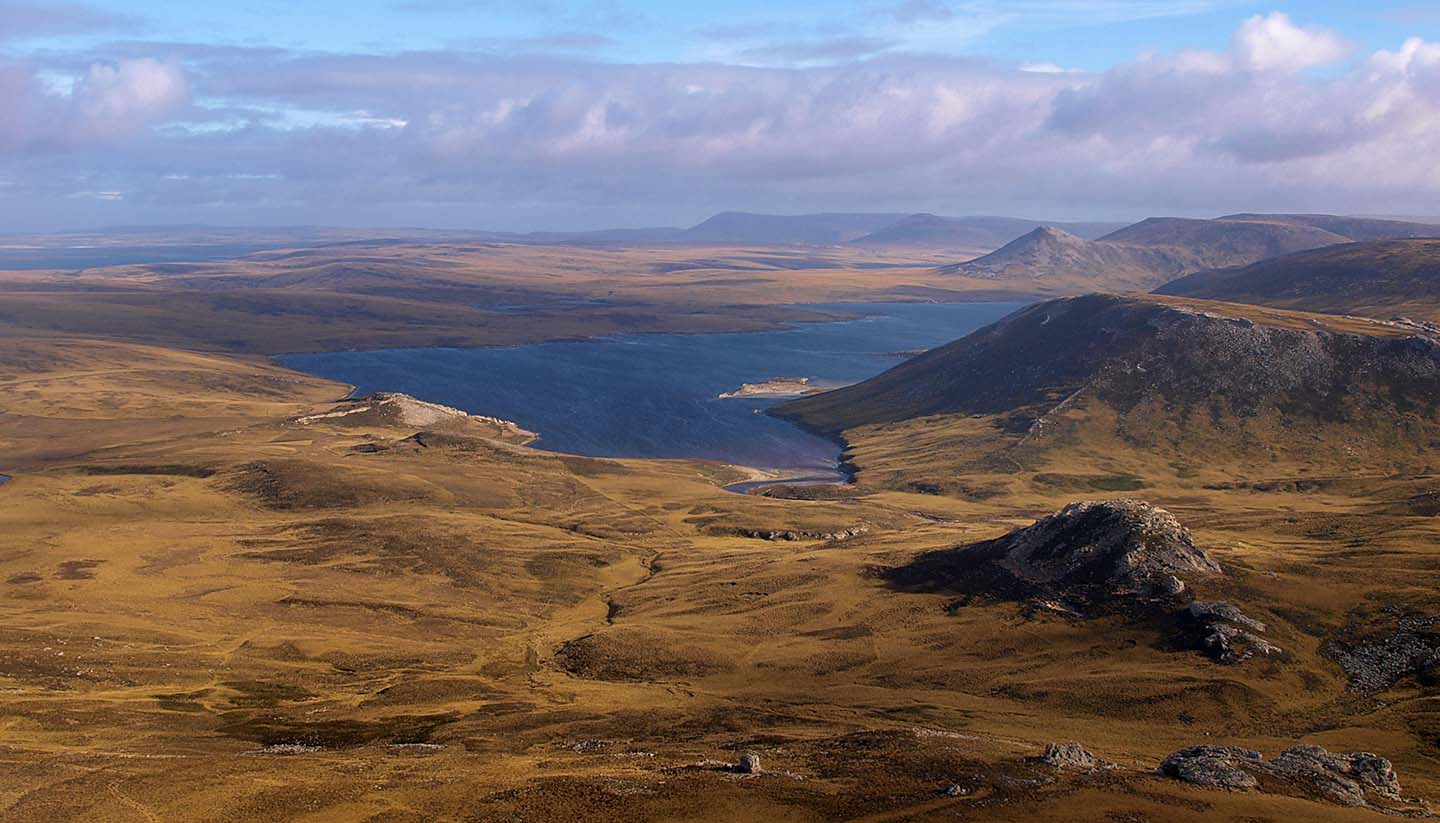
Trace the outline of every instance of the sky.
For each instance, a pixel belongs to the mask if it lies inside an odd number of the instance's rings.
[[[1262,2],[1239,0],[769,0],[682,2],[654,0],[234,0],[225,4],[151,0],[0,0],[0,231],[21,232],[155,224],[395,226],[532,230],[692,224],[717,211],[888,211],[1119,220],[1162,214],[1205,216],[1241,211],[1309,211],[1440,216],[1440,2],[1413,0]]]

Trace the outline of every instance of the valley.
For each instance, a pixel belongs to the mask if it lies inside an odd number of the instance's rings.
[[[1434,586],[1440,343],[1427,325],[1426,262],[1388,299],[1372,265],[1344,269],[1360,285],[1297,301],[1243,267],[1198,291],[1139,294],[1133,272],[1077,266],[992,277],[937,270],[934,250],[858,250],[851,241],[885,227],[831,219],[806,241],[586,245],[419,239],[264,251],[231,260],[5,272],[0,282],[0,518],[0,725],[0,811],[15,820],[1015,820],[1247,820],[1373,820],[1428,813],[1420,799],[1440,796],[1433,670],[1440,661]],[[1374,239],[1282,254],[1287,278],[1331,282],[1308,261],[1398,242],[1428,260],[1430,241]],[[717,397],[745,384],[796,375],[854,385],[791,399]],[[788,484],[773,469],[830,468],[839,449],[850,483]],[[702,418],[728,407],[738,422],[720,450]],[[1196,264],[1264,267],[1242,254]],[[680,386],[690,407],[659,404]]]

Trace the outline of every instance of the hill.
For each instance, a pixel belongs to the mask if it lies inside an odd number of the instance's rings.
[[[842,500],[790,500],[725,492],[744,472],[708,462],[589,459],[528,448],[514,427],[395,394],[346,399],[346,388],[262,361],[96,339],[0,335],[0,442],[6,445],[0,501],[7,550],[0,552],[0,712],[8,719],[0,779],[4,820],[216,820],[268,823],[302,810],[312,820],[925,820],[949,816],[1058,823],[1077,819],[1177,821],[1362,820],[1356,770],[1409,797],[1440,796],[1433,689],[1440,608],[1432,584],[1440,524],[1416,429],[1429,398],[1426,344],[1382,323],[1194,301],[1094,297],[1058,302],[991,336],[990,354],[1010,358],[979,381],[995,414],[938,416],[847,430],[862,482]],[[1234,437],[1235,382],[1273,379],[1281,413],[1296,412],[1288,453]],[[1102,435],[1168,436],[1179,409],[1198,410],[1187,434],[1216,433],[1197,460]],[[1410,471],[1374,472],[1359,416],[1401,404],[1369,428],[1404,440]],[[1036,757],[1055,740],[1076,740],[1110,766],[1092,771]],[[998,440],[1011,445],[1000,469],[958,472],[953,457]],[[1356,400],[1330,424],[1299,387],[1330,385]],[[296,295],[292,288],[268,304],[230,304],[235,316],[257,324]],[[964,408],[964,380],[912,386]],[[888,460],[914,476],[905,492],[879,487]],[[1234,652],[1175,635],[1192,620]],[[1238,779],[1210,763],[1230,751],[1247,753]],[[1247,791],[1216,791],[1189,783],[1215,773]],[[1126,396],[1175,398],[1118,415]],[[1345,469],[1326,473],[1285,454],[1317,455]],[[1248,659],[1232,631],[1263,633]],[[1012,469],[1033,453],[1048,460],[1044,472]],[[1096,386],[1096,397],[1053,398],[1075,385]],[[1041,423],[1013,405],[1038,395]],[[1332,768],[1296,770],[1297,751]],[[1361,386],[1349,381],[1362,360],[1375,367]],[[974,593],[976,569],[996,584]],[[1066,442],[1067,429],[1102,437]]]
[[[1243,213],[1218,218],[1227,221],[1264,221],[1311,227],[1336,234],[1354,241],[1435,237],[1440,234],[1440,228],[1434,221],[1410,220],[1313,214],[1267,214]]]
[[[1004,217],[976,216],[954,218],[922,213],[908,216],[888,226],[850,241],[853,246],[872,247],[906,246],[943,249],[974,248],[985,250],[996,249],[1046,224],[1037,221]],[[1091,222],[1047,224],[1081,237],[1094,239],[1120,228],[1120,224]]]
[[[1090,241],[1055,229],[1037,230],[985,256],[970,261],[939,267],[937,273],[987,279],[1087,280],[1107,289],[1152,288],[1176,277],[1201,271],[1237,267],[1300,251],[1376,238],[1404,238],[1434,234],[1435,227],[1416,223],[1323,215],[1272,215],[1244,214],[1209,220],[1181,218],[1150,218]]]
[[[1316,227],[1262,219],[1228,219],[1204,220],[1180,218],[1150,218],[1100,238],[1105,242],[1153,247],[1164,247],[1187,250],[1194,260],[1192,264],[1208,267],[1246,263],[1300,250],[1347,242],[1352,238]]]
[[[898,213],[831,213],[796,215],[776,215],[739,212],[722,212],[684,231],[680,240],[695,243],[736,243],[826,245],[849,241],[892,224],[906,216]]]
[[[989,280],[1043,280],[1072,281],[1078,279],[1117,289],[1144,288],[1192,269],[1191,257],[1179,250],[1108,242],[1091,241],[1053,227],[1040,227],[991,253],[971,261],[939,267],[937,273]]]
[[[1195,273],[1159,287],[1156,293],[1214,299],[1323,312],[1336,312],[1388,317],[1398,314],[1440,321],[1440,238],[1365,242],[1317,249],[1266,260],[1243,268]]]
[[[830,435],[862,427],[925,419],[984,418],[1009,460],[1076,443],[1102,451],[1114,444],[1133,451],[1212,460],[1266,453],[1313,456],[1318,443],[1343,441],[1346,446],[1328,457],[1351,464],[1369,460],[1382,462],[1417,446],[1428,447],[1440,431],[1440,340],[1406,333],[1397,325],[1200,302],[1094,295],[1034,304],[964,338],[917,357],[861,384],[777,405],[773,412]]]

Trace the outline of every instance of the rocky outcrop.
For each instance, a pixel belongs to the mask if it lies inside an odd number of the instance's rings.
[[[950,551],[931,553],[891,573],[892,580],[905,585],[953,588],[1006,599],[1027,600],[1080,613],[1117,608],[1136,608],[1162,605],[1182,606],[1188,587],[1185,578],[1220,574],[1221,568],[1194,542],[1190,533],[1168,512],[1138,499],[1075,502],[1056,513],[999,538]]]
[[[292,421],[303,426],[318,423],[341,423],[353,425],[384,423],[422,427],[468,417],[467,413],[459,409],[418,400],[408,395],[397,393],[381,392],[345,400],[335,405],[331,410],[296,418]]]
[[[1229,602],[1195,600],[1190,581],[1222,575],[1222,569],[1194,540],[1190,532],[1169,512],[1139,499],[1078,502],[999,538],[953,549],[924,554],[908,564],[882,573],[895,587],[910,591],[944,591],[1026,603],[1030,610],[1083,618],[1109,613],[1127,613],[1153,623],[1170,620],[1176,631],[1171,647],[1198,650],[1219,663],[1237,664],[1255,657],[1281,656],[1282,650],[1264,637],[1269,628]]]
[[[1338,663],[1348,676],[1350,691],[1368,695],[1386,690],[1403,678],[1423,673],[1440,665],[1440,618],[1419,610],[1397,605],[1390,605],[1374,609],[1363,609],[1353,613],[1345,626],[1324,644],[1322,652]]]
[[[470,431],[478,435],[523,445],[534,441],[538,436],[513,422],[484,415],[472,415],[460,409],[419,400],[403,393],[380,392],[340,401],[326,411],[293,418],[292,423],[305,426],[321,424],[349,427],[381,427],[424,428],[450,432]]]
[[[1332,753],[1316,745],[1301,745],[1290,748],[1274,759],[1267,761],[1257,752],[1232,746],[1200,745],[1180,750],[1167,757],[1158,768],[1159,774],[1203,787],[1233,789],[1255,789],[1321,800],[1348,806],[1372,806],[1385,810],[1394,810],[1403,803],[1399,780],[1389,760],[1369,753]]]
[[[1071,598],[1077,594],[1091,598],[1171,597],[1185,591],[1185,583],[1178,575],[1207,575],[1220,573],[1220,567],[1195,545],[1190,533],[1169,512],[1140,500],[1120,500],[1076,502],[1028,527],[1001,538],[996,562],[1019,581]]]
[[[1187,748],[1171,754],[1157,768],[1160,774],[1203,787],[1235,789],[1255,788],[1259,782],[1253,772],[1263,766],[1261,753],[1232,746],[1212,745],[1200,745]]]
[[[868,526],[860,525],[836,529],[831,531],[756,528],[721,526],[703,528],[704,533],[714,535],[729,536],[777,542],[820,541],[842,541],[867,534],[870,530]]]
[[[1269,629],[1265,624],[1246,615],[1237,607],[1225,601],[1194,601],[1177,615],[1183,643],[1222,663],[1239,663],[1257,655],[1269,657],[1281,654],[1282,650],[1262,637]]]
[[[1039,759],[1044,764],[1060,770],[1090,771],[1113,766],[1098,758],[1079,743],[1073,741],[1064,743],[1048,743]]]

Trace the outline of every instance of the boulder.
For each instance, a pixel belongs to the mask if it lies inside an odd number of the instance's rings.
[[[1401,797],[1400,785],[1392,764],[1386,759],[1366,752],[1333,754],[1321,747],[1313,745],[1299,745],[1287,750],[1269,764],[1274,773],[1294,782],[1304,784],[1317,794],[1344,805],[1365,805],[1372,796],[1397,802]]]
[[[1191,535],[1169,512],[1138,499],[1074,502],[1053,514],[999,538],[948,551],[930,553],[890,574],[895,583],[915,588],[942,588],[1002,598],[1049,603],[1077,613],[1106,608],[1178,608],[1184,604],[1188,587],[1186,580],[1220,573],[1221,569],[1194,541]]]
[[[1342,667],[1349,679],[1349,690],[1368,695],[1384,691],[1404,678],[1423,674],[1440,666],[1440,618],[1425,608],[1399,605],[1387,605],[1376,608],[1364,608],[1352,613],[1346,625],[1326,642],[1321,651]]]
[[[759,755],[754,752],[747,752],[742,755],[735,769],[738,773],[745,774],[761,774],[764,772]]]
[[[1260,636],[1268,630],[1266,624],[1247,616],[1237,607],[1227,602],[1194,601],[1176,615],[1181,629],[1181,644],[1199,650],[1216,661],[1229,664],[1238,663],[1257,655],[1269,657],[1280,654],[1281,649]]]
[[[1198,745],[1172,753],[1160,765],[1158,770],[1160,774],[1199,786],[1232,789],[1245,789],[1257,787],[1259,781],[1252,772],[1263,762],[1261,753],[1236,747],[1216,745]]]
[[[1067,770],[1092,771],[1107,765],[1077,742],[1047,743],[1039,760],[1043,763],[1057,769]]]
[[[1368,806],[1393,811],[1403,802],[1399,780],[1389,760],[1366,752],[1332,753],[1317,745],[1296,745],[1268,762],[1257,752],[1231,746],[1198,745],[1175,752],[1163,761],[1158,770],[1160,774],[1200,786],[1231,789],[1260,788],[1267,791],[1325,801],[1348,806]]]

